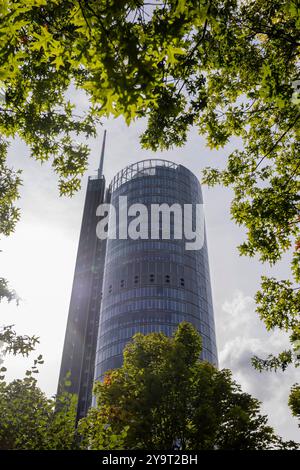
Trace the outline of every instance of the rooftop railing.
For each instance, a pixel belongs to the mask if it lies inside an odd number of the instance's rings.
[[[152,176],[156,174],[156,167],[162,167],[176,169],[181,165],[176,164],[176,163],[161,159],[148,159],[130,165],[126,167],[117,173],[111,182],[108,189],[112,192],[119,188],[123,184],[135,178],[146,176]]]

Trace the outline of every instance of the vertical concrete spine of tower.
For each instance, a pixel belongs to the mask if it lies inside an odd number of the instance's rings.
[[[74,275],[66,331],[58,387],[58,397],[64,389],[78,396],[77,419],[84,416],[91,404],[94,373],[95,354],[101,302],[100,291],[101,293],[105,251],[105,242],[98,239],[96,235],[96,227],[97,223],[96,212],[97,207],[104,201],[105,193],[105,179],[103,175],[103,166],[106,135],[106,130],[103,137],[99,168],[96,176],[89,177],[86,194],[81,227]],[[71,383],[66,387],[66,380]]]

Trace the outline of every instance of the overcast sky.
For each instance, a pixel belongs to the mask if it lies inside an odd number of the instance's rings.
[[[1,241],[0,265],[1,269],[0,276],[7,278],[22,299],[19,307],[13,304],[1,304],[1,324],[15,324],[19,334],[34,334],[40,337],[40,346],[28,361],[19,357],[5,358],[9,369],[8,378],[22,377],[26,368],[41,351],[46,363],[40,368],[39,385],[50,396],[56,392],[80,227],[88,175],[95,175],[99,159],[103,129],[99,126],[99,137],[88,142],[92,149],[89,164],[89,169],[82,181],[82,189],[72,198],[59,198],[56,176],[48,163],[42,165],[29,158],[29,152],[25,145],[19,141],[12,143],[9,154],[10,165],[23,170],[23,183],[19,205],[22,211],[22,216],[13,235]],[[239,256],[236,247],[244,238],[244,230],[236,226],[230,217],[231,190],[220,188],[203,188],[210,266],[220,367],[230,368],[242,387],[263,402],[263,411],[269,415],[269,422],[281,436],[287,439],[300,440],[297,422],[291,415],[287,403],[290,386],[299,380],[299,370],[291,369],[284,373],[258,373],[251,367],[250,360],[253,354],[264,356],[272,352],[278,352],[288,344],[287,338],[279,332],[267,333],[255,312],[254,295],[259,286],[260,275],[270,273],[268,266],[262,266],[258,260]],[[103,123],[108,132],[104,167],[105,179],[109,183],[115,173],[127,165],[148,158],[162,158],[182,164],[199,176],[204,166],[224,166],[228,154],[240,144],[235,139],[222,151],[211,151],[205,145],[204,139],[198,135],[196,129],[191,131],[186,146],[181,149],[154,153],[140,149],[139,136],[145,125],[142,120],[128,128],[120,118]],[[271,272],[282,278],[288,275],[288,261],[284,260]],[[76,93],[73,97],[83,107],[85,101]]]

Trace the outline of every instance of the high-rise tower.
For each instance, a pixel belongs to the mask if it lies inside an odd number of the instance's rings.
[[[202,358],[211,362],[217,364],[217,355],[214,320],[206,239],[204,234],[204,243],[201,250],[186,251],[186,239],[162,239],[160,230],[160,239],[107,239],[102,291],[102,297],[95,365],[95,380],[99,380],[108,369],[119,367],[122,362],[122,352],[126,344],[136,332],[146,333],[155,332],[162,332],[170,336],[180,323],[185,320],[193,324],[202,336],[203,344]],[[198,179],[185,167],[163,160],[146,160],[126,167],[115,176],[108,189],[107,197],[118,212],[119,196],[126,196],[128,205],[141,203],[147,206],[149,214],[151,204],[178,204],[183,208],[185,204],[202,204],[202,194]],[[171,219],[171,236],[174,224]]]
[[[188,321],[194,325],[203,338],[202,358],[217,365],[217,353],[206,239],[204,230],[204,242],[200,250],[186,250],[186,238],[174,239],[174,217],[170,216],[171,238],[163,239],[160,220],[157,238],[118,239],[99,240],[96,235],[96,226],[100,219],[96,215],[96,208],[103,202],[113,204],[118,215],[119,197],[126,196],[128,207],[135,203],[144,204],[151,213],[150,206],[154,204],[181,205],[179,206],[202,204],[201,188],[198,179],[184,166],[163,160],[147,160],[127,166],[114,177],[106,191],[105,180],[102,174],[105,140],[104,136],[100,165],[97,176],[89,178],[76,263],[60,376],[61,385],[67,372],[71,372],[71,392],[78,394],[78,418],[84,416],[91,404],[93,379],[100,381],[106,371],[121,366],[123,349],[135,333],[163,332],[170,336],[181,321]],[[116,224],[118,230],[121,224],[117,217]]]

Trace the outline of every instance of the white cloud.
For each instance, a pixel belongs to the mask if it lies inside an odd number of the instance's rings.
[[[290,386],[298,380],[299,372],[292,367],[284,372],[264,372],[260,373],[251,366],[251,356],[256,355],[263,358],[272,352],[276,354],[282,350],[289,347],[288,336],[279,331],[267,332],[264,325],[256,314],[254,300],[249,296],[244,295],[241,291],[237,291],[230,300],[224,302],[222,308],[222,315],[219,315],[218,328],[219,357],[220,367],[229,369],[233,372],[233,376],[245,391],[262,401],[262,411],[268,415],[270,423],[280,435],[286,439],[299,440],[299,431],[296,420],[292,417],[287,404]]]

